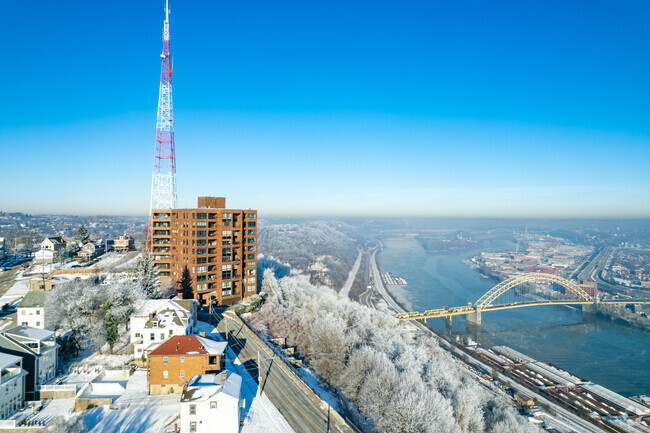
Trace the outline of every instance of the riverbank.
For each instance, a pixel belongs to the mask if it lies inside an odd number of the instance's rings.
[[[533,390],[529,389],[523,385],[514,382],[510,384],[519,392],[532,393],[539,402],[552,409],[553,415],[549,414],[545,414],[548,423],[558,427],[561,425],[570,426],[570,431],[576,431],[584,433],[598,433],[603,431],[588,421],[582,419],[558,404],[547,399]],[[375,278],[375,288],[380,295],[391,309],[397,313],[402,313],[406,312],[403,305],[389,293],[384,287],[381,277],[380,269],[376,261],[376,256],[377,250],[371,256],[371,268]],[[498,394],[497,389],[493,388],[491,383],[482,378],[481,370],[488,371],[487,365],[466,356],[462,356],[457,358],[467,369],[469,373],[476,376],[476,380],[488,389]],[[444,336],[432,329],[417,321],[408,322],[408,324],[419,331],[431,335],[437,340],[441,347],[453,354],[457,354],[457,347]],[[558,420],[560,424],[553,424]],[[497,372],[495,379],[499,377]]]

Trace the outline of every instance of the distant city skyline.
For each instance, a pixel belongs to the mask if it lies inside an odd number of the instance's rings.
[[[170,1],[170,19],[179,207],[193,207],[198,195],[226,196],[228,207],[258,209],[260,216],[393,216],[591,218],[650,218],[650,83],[650,4],[642,1],[551,1],[538,6],[512,2],[489,3],[474,1],[439,4],[420,2],[282,2],[215,3]],[[149,204],[158,89],[164,1],[138,2],[117,1],[100,5],[79,0],[67,2],[3,2],[0,23],[6,66],[0,70],[3,93],[0,105],[0,148],[3,162],[0,177],[0,211],[90,215],[147,215]],[[203,172],[207,157],[215,168]]]

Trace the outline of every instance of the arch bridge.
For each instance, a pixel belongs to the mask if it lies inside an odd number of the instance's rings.
[[[461,315],[466,315],[468,322],[477,325],[481,325],[481,316],[482,312],[545,305],[587,305],[591,308],[600,304],[650,304],[650,299],[628,299],[600,300],[591,296],[578,285],[566,279],[553,274],[529,273],[509,278],[498,284],[487,292],[473,304],[458,307],[434,309],[421,312],[412,312],[400,313],[395,316],[401,321],[414,320],[424,320],[432,318],[445,317],[450,325],[452,316]],[[544,299],[497,304],[493,304],[498,297],[519,285],[534,281],[543,281],[552,282],[562,286],[570,297],[565,299],[549,300]]]

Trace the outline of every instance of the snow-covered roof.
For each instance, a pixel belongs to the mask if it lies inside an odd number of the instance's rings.
[[[34,340],[41,341],[49,339],[54,338],[55,334],[53,331],[35,328],[24,325],[20,325],[4,332],[6,334],[17,336]]]
[[[198,338],[208,352],[213,355],[224,354],[227,347],[227,342],[217,341],[199,336]]]
[[[63,237],[58,236],[54,237],[49,237],[45,239],[48,240],[54,244],[62,244],[67,242],[62,238]]]
[[[150,352],[149,356],[167,356],[190,355],[223,355],[227,347],[227,342],[218,342],[205,338],[200,337],[193,335],[181,335],[179,336],[172,336],[165,341],[156,348]]]
[[[149,300],[142,300],[136,303],[134,310],[131,316],[134,317],[138,317],[147,316],[152,313],[166,309],[170,309],[180,311],[188,312],[189,310],[183,306],[178,303],[168,299],[151,299]]]
[[[181,398],[181,403],[186,402],[206,401],[212,398],[218,394],[222,393],[238,400],[239,400],[241,393],[242,377],[232,372],[223,382],[222,374],[211,374],[192,376],[186,390],[183,391]]]
[[[0,369],[8,368],[10,367],[14,367],[17,363],[21,361],[22,359],[21,357],[3,353],[0,353]]]

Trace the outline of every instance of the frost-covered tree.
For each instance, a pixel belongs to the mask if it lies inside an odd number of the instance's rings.
[[[135,271],[135,282],[146,296],[147,298],[152,299],[158,298],[160,295],[160,285],[159,276],[155,266],[155,260],[148,250],[145,250],[138,259]]]
[[[100,285],[98,279],[90,279],[82,280],[78,279],[68,283],[55,286],[49,294],[46,300],[45,310],[46,326],[50,329],[72,330],[86,346],[91,339],[97,348],[101,348],[112,330],[113,323],[117,326],[126,324],[136,301],[144,298],[143,294],[135,284],[124,282],[117,282],[107,285]],[[107,316],[111,318],[107,321]]]
[[[313,286],[304,276],[292,275],[279,278],[272,270],[266,269],[259,273],[264,275],[262,285],[267,301],[258,312],[245,315],[246,320],[259,332],[272,337],[286,337],[288,345],[294,345],[306,360],[306,364],[325,385],[338,388],[344,397],[341,406],[349,408],[352,417],[372,424],[374,430],[388,433],[479,432],[531,432],[539,430],[514,411],[505,400],[484,390],[467,370],[460,368],[449,353],[441,349],[431,336],[410,336],[393,316],[366,307],[339,296],[331,289],[321,286]]]
[[[89,238],[89,234],[85,227],[82,225],[75,231],[74,238],[75,240],[82,243],[88,240]]]
[[[194,295],[193,296],[192,279],[189,269],[187,265],[185,265],[182,272],[181,277],[178,283],[179,290],[179,294],[182,299],[193,299]]]

